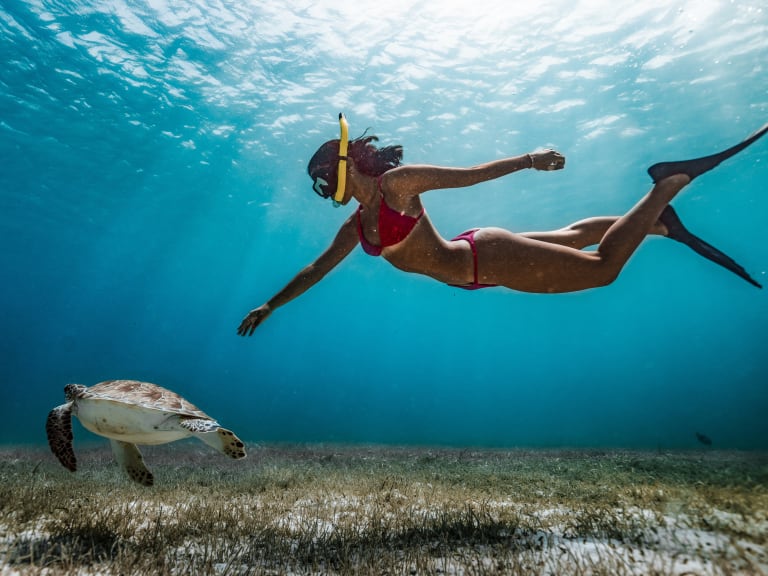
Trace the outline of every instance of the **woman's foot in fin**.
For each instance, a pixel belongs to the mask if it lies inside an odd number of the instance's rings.
[[[655,184],[667,177],[676,174],[685,174],[692,180],[698,176],[714,168],[722,162],[738,153],[756,141],[768,132],[768,124],[766,124],[759,129],[740,143],[721,152],[700,158],[681,161],[656,163],[647,170]]]
[[[763,287],[757,282],[747,273],[745,269],[728,256],[711,245],[689,232],[682,223],[671,205],[667,205],[659,217],[659,221],[667,230],[667,237],[682,243],[704,257],[731,271],[756,287],[761,288]]]

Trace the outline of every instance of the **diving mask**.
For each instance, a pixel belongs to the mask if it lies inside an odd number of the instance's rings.
[[[313,186],[313,191],[323,198],[333,198],[333,203],[335,207],[340,206],[344,198],[346,187],[346,183],[348,140],[348,124],[343,113],[339,113],[340,134],[339,149],[337,169],[335,176],[330,172],[330,166],[323,166],[313,177],[314,181]],[[331,192],[334,188],[335,183],[335,192]]]

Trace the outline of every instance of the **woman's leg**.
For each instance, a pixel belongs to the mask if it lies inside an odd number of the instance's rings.
[[[744,268],[728,255],[692,233],[683,225],[672,206],[668,204],[664,209],[649,234],[664,236],[682,243],[703,257],[729,270],[758,288],[763,288]],[[617,221],[620,217],[594,217],[577,222],[559,230],[540,232],[532,232],[520,233],[523,237],[578,249],[582,249],[599,243],[610,227]]]
[[[654,188],[612,226],[608,230],[598,246],[597,251],[601,261],[605,265],[612,280],[616,277],[628,259],[651,230],[666,206],[691,179],[686,174],[677,174],[665,178],[655,184]]]
[[[663,210],[682,188],[693,179],[710,170],[758,140],[768,132],[767,123],[740,143],[716,154],[695,159],[655,164],[647,169],[655,184],[654,188],[627,213],[609,225],[595,252],[584,252],[571,247],[593,241],[601,224],[593,222],[582,227],[586,230],[569,239],[565,235],[544,237],[517,235],[505,230],[494,228],[479,229],[475,237],[480,282],[506,286],[514,289],[535,292],[560,292],[580,290],[604,285],[613,281],[647,234],[653,231]],[[720,260],[722,253],[712,254],[707,246],[689,246],[755,284],[730,258]]]
[[[516,234],[497,228],[482,228],[475,235],[478,260],[479,282],[502,285],[514,289],[531,292],[569,292],[607,285],[615,279],[629,258],[647,234],[653,230],[663,209],[691,179],[687,176],[679,174],[665,178],[659,182],[626,214],[609,225],[594,252],[585,252],[571,247],[566,243],[552,243]],[[591,235],[608,221],[598,219],[594,224],[584,225],[589,230],[581,235],[581,242],[592,242]]]
[[[558,230],[519,233],[523,237],[544,242],[580,249],[599,244],[609,228],[619,220],[620,216],[606,216],[589,218],[576,222]],[[649,234],[666,235],[668,230],[658,221],[653,227]]]

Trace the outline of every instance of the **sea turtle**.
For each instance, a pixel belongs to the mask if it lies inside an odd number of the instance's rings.
[[[109,438],[115,458],[131,479],[145,486],[153,485],[153,475],[147,468],[136,444],[153,445],[168,443],[193,435],[228,456],[237,460],[246,456],[243,442],[232,432],[222,427],[214,420],[177,394],[154,384],[130,380],[113,380],[99,383],[90,387],[71,383],[64,388],[66,403],[55,408],[48,415],[46,430],[50,448],[63,466],[72,471],[76,471],[76,460],[72,445],[72,414],[76,415],[84,427],[94,433]]]

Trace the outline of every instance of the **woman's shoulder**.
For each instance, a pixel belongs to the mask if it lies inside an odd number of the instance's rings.
[[[385,172],[381,177],[381,181],[382,192],[386,195],[387,191],[402,196],[411,196],[418,195],[426,191],[441,187],[435,183],[442,183],[441,175],[446,169],[438,166],[422,164],[411,165],[401,166]]]
[[[438,167],[434,166],[419,164],[401,166],[391,169],[383,173],[379,178],[382,186],[402,187],[403,186],[407,187],[424,178],[429,176]]]
[[[410,166],[401,166],[389,170],[377,177],[378,187],[379,191],[385,198],[398,197],[406,194],[410,187],[409,184],[413,177],[413,173],[410,169]]]

